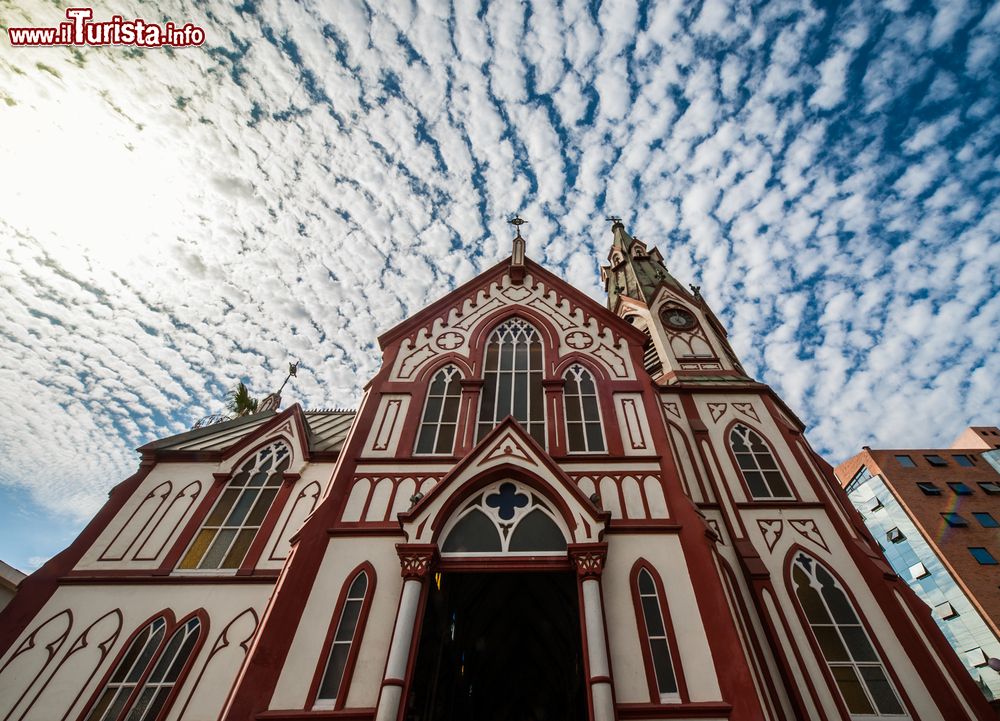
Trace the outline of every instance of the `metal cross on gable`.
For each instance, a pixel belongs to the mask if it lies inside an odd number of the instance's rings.
[[[525,224],[529,222],[520,217],[519,212],[515,217],[507,221],[511,225],[515,226],[517,235],[517,237],[521,237],[521,225]]]

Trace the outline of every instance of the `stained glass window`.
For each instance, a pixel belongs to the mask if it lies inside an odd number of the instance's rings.
[[[416,448],[417,454],[451,454],[453,450],[461,396],[460,373],[455,366],[448,366],[436,372],[430,384]]]
[[[741,472],[754,498],[792,498],[789,488],[769,446],[758,433],[742,424],[737,424],[730,433],[730,444]]]
[[[354,577],[348,590],[342,612],[333,638],[327,663],[317,697],[317,706],[330,706],[338,697],[342,685],[351,648],[355,642],[360,618],[369,584],[368,572],[362,571]]]
[[[164,645],[163,641],[167,624],[163,616],[153,620],[136,635],[120,658],[86,718],[86,721],[154,721],[159,718],[173,689],[179,682],[200,636],[202,622],[196,616],[174,630]]]
[[[851,602],[832,574],[814,559],[800,552],[792,565],[792,576],[798,600],[849,711],[853,715],[903,715],[904,711],[876,651]]]
[[[555,515],[549,505],[528,489],[519,486],[511,481],[501,481],[467,503],[447,529],[441,549],[443,554],[551,553],[565,553],[567,546],[566,536],[555,519]]]
[[[507,416],[512,415],[539,444],[545,445],[542,347],[539,333],[522,319],[514,318],[503,323],[492,332],[486,347],[484,363],[484,382],[480,405],[477,439],[481,439]]]
[[[245,463],[239,472],[234,475],[212,509],[179,565],[180,569],[236,569],[240,567],[276,496],[282,481],[282,474],[290,464],[290,455],[286,446],[279,442],[267,446]]]
[[[652,663],[660,702],[675,700],[679,700],[677,683],[673,669],[670,650],[661,602],[652,574],[646,568],[642,568],[637,575],[635,592],[637,595],[642,615],[642,628],[645,633],[645,639]]]
[[[592,375],[582,366],[577,364],[570,367],[564,375],[564,401],[569,452],[604,452],[605,448],[596,388]]]

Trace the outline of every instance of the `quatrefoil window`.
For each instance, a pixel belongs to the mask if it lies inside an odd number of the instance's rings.
[[[502,521],[509,521],[513,519],[516,509],[526,507],[529,502],[529,498],[526,494],[518,492],[516,486],[512,483],[508,482],[500,485],[497,492],[485,496],[485,502],[487,506],[497,509],[497,514]]]
[[[528,488],[521,488],[515,482],[507,480],[493,485],[471,499],[446,526],[441,550],[443,554],[481,555],[486,554],[528,554],[565,553],[567,546],[566,536],[556,515],[547,503]]]

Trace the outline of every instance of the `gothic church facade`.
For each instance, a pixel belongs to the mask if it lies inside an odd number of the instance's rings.
[[[384,360],[355,413],[304,410],[298,405],[227,421],[148,444],[137,472],[114,488],[106,504],[73,544],[28,578],[0,618],[0,721],[222,721],[332,719],[351,721],[756,719],[906,719],[934,721],[993,718],[993,713],[918,599],[892,572],[825,463],[806,442],[803,425],[770,388],[747,377],[714,314],[696,288],[686,289],[665,269],[660,255],[615,223],[605,280],[607,308],[526,258],[519,234],[510,257],[379,337]]]

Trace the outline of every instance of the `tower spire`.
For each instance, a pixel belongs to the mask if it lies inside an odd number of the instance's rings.
[[[681,288],[679,282],[671,276],[664,265],[662,256],[657,248],[648,249],[645,243],[637,237],[631,236],[626,230],[621,218],[612,214],[605,219],[612,223],[612,241],[608,256],[609,265],[602,267],[602,277],[608,297],[607,306],[613,310],[622,295],[644,303],[649,304],[658,286],[662,283],[669,283]]]

